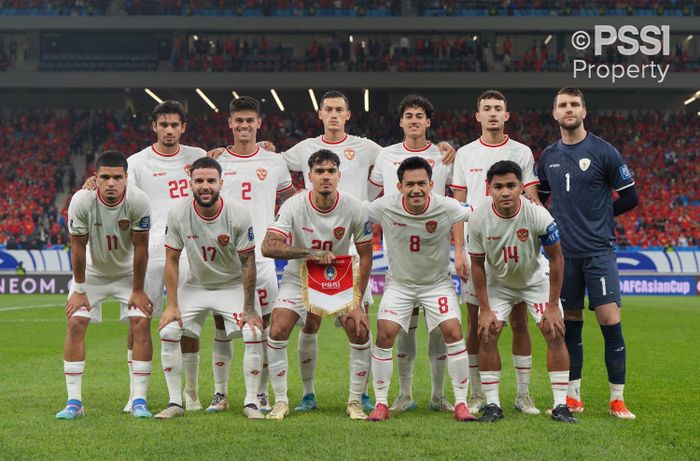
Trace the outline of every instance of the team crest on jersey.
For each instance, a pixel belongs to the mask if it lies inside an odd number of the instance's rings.
[[[326,280],[331,281],[335,280],[336,276],[337,276],[337,272],[334,266],[332,265],[328,265],[325,267],[324,274]]]
[[[579,166],[581,170],[585,172],[590,166],[591,162],[591,160],[587,158],[583,158],[579,160]]]
[[[425,222],[425,225],[427,232],[432,233],[434,233],[437,229],[438,224],[437,221],[433,220],[432,220]]]
[[[435,163],[436,162],[432,159],[426,159],[426,160],[432,169],[433,167],[434,169]]]
[[[230,236],[226,234],[222,234],[218,236],[217,239],[218,242],[221,247],[225,247],[229,244],[230,240]]]
[[[339,227],[334,228],[333,232],[336,239],[340,240],[345,234],[345,228],[341,226],[337,226]]]
[[[190,167],[191,169],[191,164],[187,164],[184,166],[184,170],[187,175],[187,176],[191,176]]]
[[[130,220],[126,219],[120,219],[118,222],[118,226],[120,229],[120,230],[124,231],[128,230],[131,223]]]
[[[528,230],[524,228],[522,228],[516,231],[516,235],[520,241],[524,242],[527,241],[529,234]]]
[[[256,171],[257,177],[262,181],[266,179],[268,172],[268,170],[264,168],[258,168]]]
[[[353,160],[356,154],[356,152],[354,149],[350,148],[346,148],[344,151],[344,155],[345,157],[348,161]]]

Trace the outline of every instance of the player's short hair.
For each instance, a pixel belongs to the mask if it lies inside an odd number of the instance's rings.
[[[583,108],[585,108],[586,104],[583,92],[580,89],[572,87],[566,87],[559,89],[555,96],[553,102],[554,107],[556,107],[557,99],[558,95],[565,94],[571,96],[578,96],[581,100]]]
[[[229,114],[233,114],[235,112],[250,111],[254,111],[260,117],[260,104],[257,99],[247,96],[242,96],[232,100],[229,105]]]
[[[332,90],[325,92],[322,96],[320,102],[321,102],[320,107],[324,106],[323,105],[324,100],[332,98],[342,98],[344,101],[347,109],[349,109],[349,100],[346,95],[336,90]]]
[[[192,176],[193,172],[198,169],[216,169],[220,177],[222,173],[222,168],[218,161],[212,158],[208,157],[201,157],[194,161],[190,167],[189,172],[190,170],[190,176]]]
[[[308,165],[311,170],[315,165],[319,165],[327,162],[331,163],[338,167],[340,166],[340,160],[338,156],[333,152],[329,150],[325,149],[320,149],[312,154],[308,160]]]
[[[431,119],[434,112],[434,108],[431,102],[425,97],[419,95],[411,94],[402,99],[399,104],[398,109],[399,117],[403,117],[405,110],[409,108],[418,108],[423,109],[428,119]]]
[[[128,164],[126,158],[124,154],[118,151],[109,150],[101,153],[98,157],[95,164],[95,170],[98,171],[102,167],[123,167],[126,173],[128,168]]]
[[[507,108],[507,101],[505,96],[501,92],[497,90],[490,89],[483,92],[477,99],[476,104],[476,109],[478,113],[480,106],[480,102],[485,99],[493,99],[503,101],[505,107]]]
[[[397,175],[400,183],[402,182],[405,171],[413,170],[417,170],[424,169],[427,173],[429,179],[432,179],[432,168],[428,162],[424,158],[416,156],[411,156],[402,161],[397,171]]]
[[[518,181],[522,182],[522,170],[520,166],[516,163],[509,160],[499,161],[495,163],[491,166],[487,172],[487,181],[490,185],[494,176],[500,176],[505,175],[511,173],[515,174]]]
[[[187,122],[187,111],[184,106],[180,102],[173,100],[167,100],[160,103],[153,109],[151,116],[152,121],[156,122],[160,116],[167,114],[178,114],[183,124]]]

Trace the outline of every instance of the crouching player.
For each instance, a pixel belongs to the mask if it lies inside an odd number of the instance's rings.
[[[378,333],[372,353],[372,371],[376,405],[369,417],[373,422],[390,418],[387,403],[389,386],[393,371],[393,344],[400,330],[408,331],[414,306],[423,305],[428,331],[439,327],[447,347],[447,367],[452,383],[455,399],[454,418],[460,421],[474,420],[467,407],[468,362],[466,345],[462,335],[460,308],[449,271],[450,253],[450,231],[455,222],[466,221],[472,210],[453,199],[433,193],[432,168],[426,160],[420,157],[409,157],[402,162],[397,171],[399,194],[391,194],[366,204],[370,219],[382,225],[389,258],[389,270],[385,289],[378,312]]]
[[[551,416],[554,420],[572,423],[577,422],[565,404],[568,384],[569,357],[564,340],[563,313],[559,299],[563,277],[563,260],[557,227],[553,218],[545,208],[534,204],[523,197],[522,170],[514,161],[498,161],[487,171],[487,179],[493,203],[478,208],[470,218],[468,250],[471,258],[473,281],[479,304],[478,336],[480,340],[479,363],[481,382],[487,403],[479,422],[494,422],[504,418],[499,399],[500,360],[497,345],[503,325],[508,318],[514,305],[524,302],[544,335],[548,347],[547,362],[554,400]],[[540,251],[543,245],[549,264]],[[484,270],[487,261],[488,271]]]
[[[219,193],[222,186],[221,168],[216,160],[207,157],[196,160],[190,167],[191,178],[190,183],[195,201],[180,204],[169,213],[165,241],[166,250],[165,279],[168,296],[166,309],[160,321],[161,359],[169,394],[169,406],[154,417],[162,420],[185,415],[182,405],[182,355],[179,342],[183,335],[198,338],[208,312],[223,316],[227,339],[241,333],[245,344],[243,366],[245,387],[244,414],[251,419],[262,419],[263,415],[257,407],[257,393],[262,365],[262,321],[259,308],[255,302],[256,273],[253,228],[248,211],[232,202],[224,202]],[[184,248],[191,268],[186,282],[178,290],[179,257]]]
[[[85,333],[89,322],[102,322],[101,302],[111,295],[121,303],[120,320],[129,322],[134,335],[133,362],[133,399],[130,409],[135,417],[151,417],[146,404],[146,396],[152,364],[152,346],[149,329],[152,304],[145,292],[144,283],[148,260],[148,241],[150,225],[150,207],[147,195],[135,186],[127,186],[127,161],[122,153],[108,150],[99,156],[96,163],[97,188],[93,190],[80,190],[72,197],[68,212],[69,229],[72,249],[73,282],[66,306],[67,332],[64,348],[64,369],[68,394],[68,401],[65,409],[55,415],[59,419],[74,419],[83,415],[81,387],[85,363]]]

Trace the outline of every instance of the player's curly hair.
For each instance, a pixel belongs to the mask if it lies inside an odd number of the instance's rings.
[[[499,161],[495,163],[491,166],[487,172],[487,182],[490,184],[494,176],[500,176],[505,175],[511,173],[515,174],[518,181],[522,182],[522,170],[520,166],[516,163],[509,160]]]
[[[260,104],[257,99],[247,96],[242,96],[232,100],[229,105],[229,114],[233,114],[234,112],[247,111],[254,111],[260,117]]]
[[[432,104],[428,99],[424,97],[419,95],[411,94],[402,99],[403,100],[399,103],[398,110],[399,117],[402,117],[406,109],[411,108],[418,108],[423,109],[428,119],[431,119],[434,112],[434,108]]]
[[[312,169],[315,165],[319,165],[327,162],[331,163],[338,167],[340,166],[340,160],[337,154],[329,150],[325,149],[320,149],[312,154],[309,158],[308,163],[309,168]]]
[[[177,114],[180,116],[180,120],[183,124],[187,122],[187,111],[184,106],[180,102],[173,100],[167,100],[160,103],[154,108],[151,114],[151,118],[153,122],[156,122],[160,116],[168,114]]]
[[[397,175],[400,183],[402,182],[405,171],[414,170],[424,169],[427,173],[429,179],[432,179],[432,168],[428,162],[424,158],[416,156],[411,156],[402,161],[397,171]]]

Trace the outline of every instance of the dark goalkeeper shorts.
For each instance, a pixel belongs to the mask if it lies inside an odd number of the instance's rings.
[[[564,267],[564,276],[561,297],[562,304],[564,309],[584,309],[584,295],[588,292],[590,310],[595,310],[596,307],[613,302],[621,307],[620,284],[617,263],[615,254],[611,253],[589,257],[577,258],[565,258]]]

